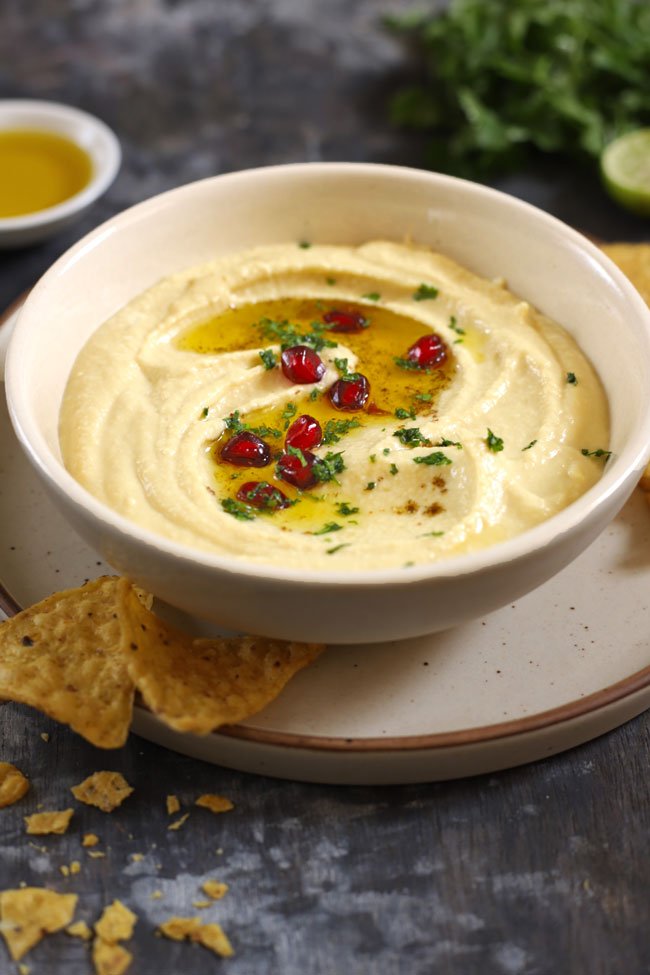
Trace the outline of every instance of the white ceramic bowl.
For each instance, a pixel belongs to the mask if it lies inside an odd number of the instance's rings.
[[[89,155],[92,165],[92,174],[89,182],[80,191],[59,204],[30,214],[0,219],[0,247],[6,248],[22,246],[46,239],[81,216],[106,190],[114,180],[121,162],[121,151],[117,138],[107,125],[93,116],[79,109],[54,102],[19,99],[15,100],[0,100],[0,131],[11,129],[30,129],[50,132],[70,139]]]
[[[8,402],[16,433],[52,496],[71,524],[112,566],[175,607],[228,627],[284,638],[348,642],[385,641],[443,629],[511,602],[562,569],[602,531],[631,494],[650,453],[650,312],[623,274],[587,239],[541,211],[489,188],[436,174],[380,165],[331,163],[282,166],[225,175],[181,187],[136,206],[104,224],[69,250],[36,285],[21,312],[9,350],[6,372]],[[611,458],[600,481],[576,502],[534,529],[488,549],[431,565],[361,573],[300,571],[263,567],[195,550],[145,531],[96,500],[69,475],[61,463],[56,424],[65,383],[78,351],[92,332],[115,311],[162,276],[220,255],[265,243],[306,239],[316,242],[357,243],[379,237],[398,239],[407,236],[446,253],[485,277],[505,276],[511,288],[568,328],[596,367],[605,386],[611,409]]]

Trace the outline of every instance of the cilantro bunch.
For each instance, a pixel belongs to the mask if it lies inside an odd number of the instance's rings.
[[[626,131],[650,124],[650,3],[646,0],[451,0],[445,12],[386,18],[387,27],[403,37],[419,62],[420,80],[397,91],[390,102],[392,121],[430,134],[427,163],[433,168],[478,179],[519,166],[532,150],[582,159],[599,156],[607,142]]]

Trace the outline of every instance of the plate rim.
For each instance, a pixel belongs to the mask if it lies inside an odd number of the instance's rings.
[[[225,725],[211,733],[256,744],[282,748],[343,753],[367,753],[428,751],[488,743],[502,739],[516,737],[591,715],[608,706],[650,687],[650,665],[602,689],[553,708],[517,719],[453,731],[419,735],[364,738],[323,736],[283,732],[240,725]],[[24,608],[13,597],[2,579],[0,579],[0,608],[9,619]],[[0,328],[6,325],[19,310],[29,293],[29,289],[16,297],[0,315]],[[148,711],[142,704],[135,704],[136,709]]]

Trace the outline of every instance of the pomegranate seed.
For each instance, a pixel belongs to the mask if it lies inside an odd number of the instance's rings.
[[[298,417],[291,425],[286,433],[285,442],[286,445],[303,450],[319,446],[322,441],[322,429],[318,421],[310,415],[305,414]]]
[[[281,366],[283,374],[293,383],[302,384],[316,383],[320,380],[325,372],[325,365],[313,349],[304,345],[298,345],[283,351],[281,357]]]
[[[328,392],[329,400],[336,409],[346,411],[354,411],[362,409],[367,402],[370,392],[370,385],[367,378],[359,373],[354,373],[347,376],[343,376],[332,385]]]
[[[314,485],[317,481],[313,471],[314,462],[318,459],[310,450],[301,451],[302,457],[294,453],[283,453],[278,460],[276,471],[278,477],[303,490]]]
[[[323,315],[323,321],[332,326],[328,331],[343,333],[357,333],[363,331],[369,324],[368,319],[359,313],[351,310],[332,310]]]
[[[421,369],[436,368],[442,365],[447,359],[447,346],[440,336],[434,333],[430,333],[418,339],[408,350],[407,355],[408,360],[414,363]]]
[[[281,490],[265,481],[258,482],[252,481],[244,484],[240,487],[236,495],[237,500],[256,508],[275,510],[287,507],[292,503]]]
[[[232,436],[221,449],[220,456],[224,461],[237,466],[263,467],[270,463],[271,457],[271,451],[269,445],[256,435],[248,431],[242,431]]]

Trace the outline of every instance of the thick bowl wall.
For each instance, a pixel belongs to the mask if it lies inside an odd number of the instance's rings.
[[[537,209],[485,187],[443,176],[392,167],[357,164],[308,164],[247,171],[191,184],[136,206],[100,227],[65,254],[38,283],[23,308],[9,351],[6,377],[9,406],[16,432],[55,500],[78,531],[115,567],[175,606],[227,626],[285,638],[356,642],[394,639],[442,629],[499,607],[535,587],[563,567],[594,539],[628,498],[650,451],[650,313],[631,285],[609,260],[581,236]],[[299,573],[251,565],[195,551],[139,529],[95,500],[70,477],[61,464],[57,427],[62,393],[77,353],[91,333],[121,306],[165,275],[223,254],[266,243],[303,240],[355,244],[378,237],[414,240],[444,252],[485,277],[506,277],[509,287],[568,328],[598,370],[610,401],[613,455],[600,482],[569,508],[523,535],[487,550],[433,565],[373,573]]]

